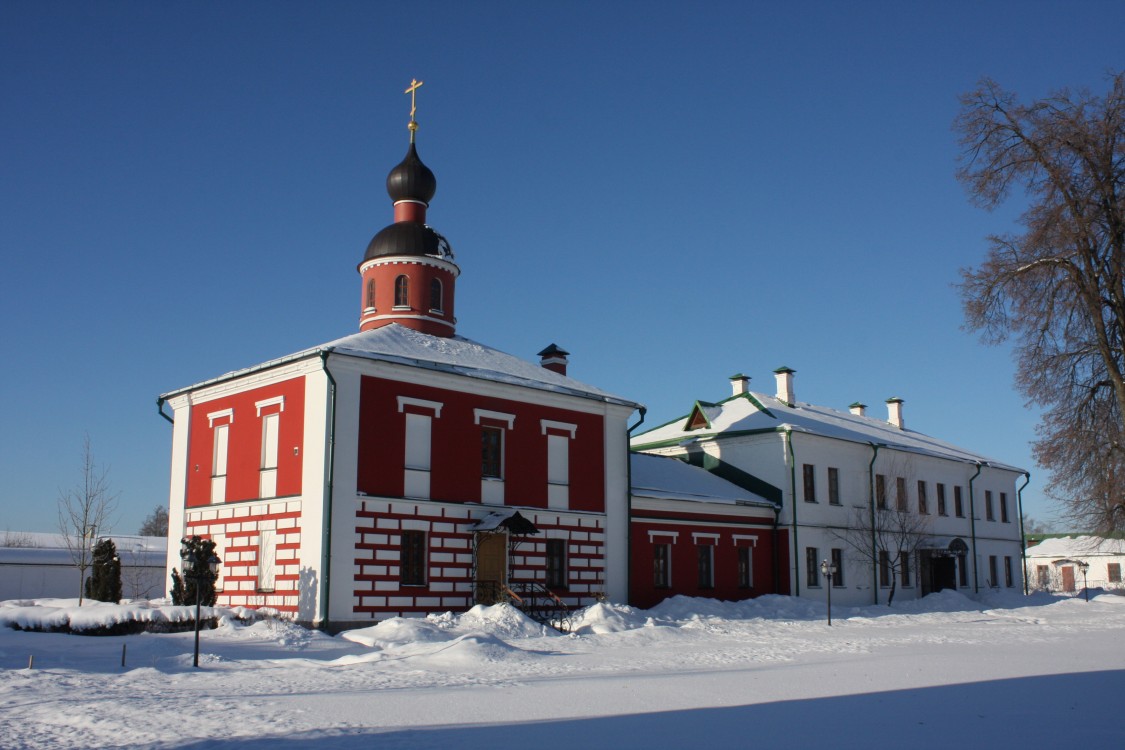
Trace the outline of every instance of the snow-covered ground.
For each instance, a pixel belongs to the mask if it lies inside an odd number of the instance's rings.
[[[954,592],[943,593],[894,607],[837,608],[828,628],[823,604],[773,596],[737,603],[678,598],[646,611],[600,604],[582,613],[571,636],[545,630],[505,605],[419,620],[393,620],[333,637],[271,619],[242,626],[228,619],[201,635],[201,669],[191,667],[192,632],[98,637],[16,631],[0,626],[0,748],[148,747],[153,748],[459,748],[801,747],[834,748],[1121,747],[1120,713],[1125,689],[1125,597],[1105,594],[1086,601],[1049,596],[984,595],[976,602]],[[123,609],[66,600],[0,602],[0,623],[116,622]],[[150,619],[178,619],[183,608],[140,606]]]

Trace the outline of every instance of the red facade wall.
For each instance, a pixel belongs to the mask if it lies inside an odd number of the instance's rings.
[[[300,376],[192,406],[186,503],[188,507],[211,504],[211,485],[214,450],[214,426],[209,423],[208,414],[233,409],[233,418],[216,420],[215,425],[229,422],[226,502],[258,499],[262,449],[262,417],[279,411],[279,406],[266,407],[260,416],[254,403],[280,396],[284,396],[284,409],[280,411],[278,449],[277,497],[300,495],[302,491],[303,431],[305,386],[304,377]]]
[[[481,426],[474,423],[474,408],[515,415],[512,429],[504,429],[504,496],[506,505],[547,508],[547,435],[542,433],[541,419],[577,424],[575,436],[569,443],[569,510],[605,512],[603,416],[365,376],[361,380],[357,489],[368,495],[402,498],[404,491],[405,447],[405,414],[399,411],[398,396],[403,396],[443,403],[440,416],[432,420],[430,490],[430,499],[460,502],[481,502]]]
[[[630,604],[643,608],[649,608],[674,595],[708,597],[723,600],[741,600],[769,593],[787,592],[787,583],[783,580],[781,589],[775,589],[774,577],[775,563],[774,557],[775,537],[771,518],[748,519],[743,524],[724,516],[712,517],[689,514],[669,513],[651,514],[667,518],[648,518],[643,511],[635,514],[631,525]],[[667,542],[671,555],[671,580],[668,588],[656,588],[654,578],[654,545]],[[699,587],[697,544],[713,545],[713,588]],[[738,547],[750,547],[753,572],[752,588],[741,588],[738,584]],[[786,549],[784,532],[779,532],[780,553]],[[779,570],[784,572],[786,567],[783,553]],[[692,534],[717,535],[695,539]],[[755,539],[736,538],[751,536]]]

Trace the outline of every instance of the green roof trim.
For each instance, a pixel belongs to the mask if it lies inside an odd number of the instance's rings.
[[[679,458],[689,464],[700,467],[721,478],[746,490],[763,497],[777,507],[782,505],[783,493],[781,489],[720,459],[698,449],[694,451],[689,450],[687,454]]]

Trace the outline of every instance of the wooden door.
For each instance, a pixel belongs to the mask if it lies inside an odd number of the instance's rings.
[[[1075,581],[1075,569],[1071,566],[1064,566],[1061,570],[1062,575],[1063,589],[1066,592],[1073,592],[1076,590]]]
[[[482,533],[476,534],[476,599],[478,603],[491,604],[502,600],[502,587],[507,583],[507,535],[502,533]]]

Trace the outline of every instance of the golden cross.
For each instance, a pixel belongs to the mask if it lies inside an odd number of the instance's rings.
[[[411,119],[413,122],[416,110],[415,93],[423,84],[425,82],[412,79],[411,85],[403,92],[411,94],[411,105],[412,103],[410,114]]]

